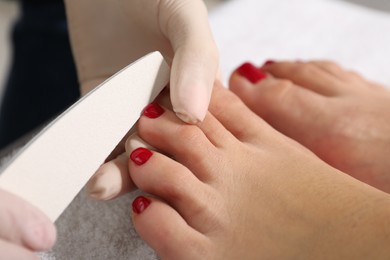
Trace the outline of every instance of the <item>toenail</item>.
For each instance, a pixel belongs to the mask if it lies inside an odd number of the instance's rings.
[[[146,107],[143,112],[143,115],[149,118],[156,118],[160,116],[164,113],[164,109],[159,105],[156,103],[152,103],[147,106]]]
[[[132,206],[132,208],[134,213],[139,214],[141,213],[150,205],[151,201],[147,198],[143,196],[139,196],[133,201]]]
[[[141,147],[136,149],[131,153],[130,158],[134,163],[138,165],[142,165],[147,162],[152,155],[152,152],[145,148]]]
[[[275,61],[273,60],[268,60],[262,65],[264,66],[271,65],[275,63]]]
[[[244,64],[240,66],[237,70],[238,73],[242,76],[249,80],[250,82],[255,83],[259,82],[267,77],[267,74],[265,73],[260,69],[254,66],[253,64],[249,63],[244,63]]]

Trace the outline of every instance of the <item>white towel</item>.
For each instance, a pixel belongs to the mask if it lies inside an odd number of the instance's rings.
[[[340,63],[345,67],[359,72],[371,79],[390,85],[390,75],[389,71],[390,59],[390,18],[389,13],[377,11],[357,5],[335,0],[237,0],[232,1],[213,12],[210,17],[213,31],[220,50],[221,60],[221,67],[225,80],[234,69],[244,61],[249,60],[256,64],[260,64],[268,59],[281,60],[289,59],[293,60],[330,59]]]

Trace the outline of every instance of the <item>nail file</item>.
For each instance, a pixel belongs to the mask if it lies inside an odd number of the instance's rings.
[[[154,52],[131,64],[104,82],[99,86],[81,99],[58,117],[41,132],[15,156],[0,174],[0,188],[19,196],[34,205],[47,214],[51,220],[55,221],[66,208],[131,127],[136,123],[144,107],[152,101],[169,82],[169,68],[160,53]]]

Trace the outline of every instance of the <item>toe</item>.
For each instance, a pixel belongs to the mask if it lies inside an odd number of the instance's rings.
[[[194,174],[202,181],[207,181],[214,176],[204,169],[212,169],[216,167],[210,158],[218,159],[220,153],[214,143],[219,143],[226,142],[230,139],[227,133],[219,130],[214,132],[210,130],[204,131],[197,126],[184,123],[171,111],[156,104],[152,106],[157,106],[160,114],[157,116],[152,115],[147,111],[149,108],[145,110],[138,123],[138,131],[139,135],[145,142],[171,156],[176,160],[189,167]],[[209,129],[217,129],[219,126],[211,125]],[[206,132],[213,133],[213,136],[206,136]],[[214,140],[211,138],[216,138],[216,134],[220,140]],[[217,123],[216,120],[211,120],[210,123]],[[217,133],[220,133],[224,135],[220,137]]]
[[[253,84],[235,72],[231,77],[229,86],[232,91],[237,94],[250,109],[263,118],[272,126],[283,133],[299,141],[307,140],[307,133],[320,127],[317,125],[319,114],[326,112],[326,97],[322,96],[307,89],[296,86],[291,81],[276,79],[271,77],[256,84]]]
[[[209,251],[209,241],[206,237],[189,226],[179,213],[166,203],[153,198],[140,196],[136,198],[133,203],[133,222],[134,226],[141,238],[155,250],[161,259],[209,259],[207,255]]]
[[[202,232],[208,232],[212,226],[204,225],[205,219],[209,220],[205,223],[216,222],[212,220],[214,216],[209,210],[216,207],[210,205],[215,204],[215,194],[210,187],[202,182],[184,166],[168,157],[157,152],[154,152],[144,148],[138,148],[131,153],[129,165],[129,170],[131,173],[131,177],[138,187],[145,192],[158,196],[166,201],[179,212],[182,217],[186,220],[189,225]]]
[[[313,61],[307,62],[307,64],[311,64],[318,67],[323,70],[336,77],[342,79],[344,78],[344,74],[345,70],[342,69],[339,65],[334,62],[325,60],[315,60],[317,61]]]
[[[107,162],[100,167],[89,181],[87,185],[87,189],[90,196],[98,200],[109,200],[117,197],[136,189],[135,185],[129,177],[128,166],[128,157],[126,153],[122,153],[116,158]]]
[[[345,93],[345,83],[341,80],[326,71],[311,63],[297,62],[278,62],[270,64],[264,66],[263,69],[277,78],[289,80],[298,85],[313,91],[319,94],[327,96],[333,96],[340,95]]]
[[[357,91],[362,90],[361,94],[362,93],[366,93],[366,89],[372,90],[372,89],[380,91],[386,90],[386,87],[382,85],[367,79],[357,72],[349,70],[344,69],[336,63],[329,61],[312,61],[313,64],[328,72],[346,83],[344,86],[346,90],[350,90],[350,93],[357,93]]]
[[[318,67],[319,68],[333,76],[346,83],[348,83],[344,85],[346,88],[351,87],[351,84],[355,84],[352,87],[359,87],[363,85],[366,81],[362,76],[355,72],[345,70],[341,66],[334,62],[330,61],[322,60],[320,60],[316,61],[312,61],[307,63]]]
[[[268,127],[266,123],[247,107],[237,95],[223,87],[218,81],[214,88],[209,109],[213,116],[230,132],[238,139],[241,141],[251,143],[255,143],[259,142],[259,133],[264,133]],[[253,84],[249,81],[248,79],[248,84]]]

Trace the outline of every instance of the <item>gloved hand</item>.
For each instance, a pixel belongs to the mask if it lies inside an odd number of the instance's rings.
[[[170,86],[171,90],[171,98],[174,110],[179,118],[188,123],[195,123],[203,120],[208,108],[212,86],[217,74],[219,58],[209,25],[207,11],[203,1],[199,0],[114,0],[110,1],[102,0],[65,0],[73,51],[75,57],[82,93],[84,94],[125,66],[149,52],[157,50],[161,52],[165,59],[171,66]]]
[[[33,251],[38,251],[47,250],[54,245],[56,234],[54,225],[49,220],[46,216],[23,200],[11,194],[0,189],[0,259],[38,259],[38,256]]]
[[[173,109],[179,118],[188,123],[196,123],[203,120],[207,111],[214,80],[216,79],[219,63],[218,51],[214,42],[208,21],[207,10],[202,0],[65,0],[73,51],[75,57],[82,94],[86,93],[125,66],[146,54],[156,50],[160,51],[166,60],[171,65],[170,88],[170,93]],[[91,195],[98,199],[109,199],[134,189],[127,167],[128,159],[125,153],[121,154],[125,149],[122,142],[111,155],[109,159],[114,159],[104,164],[97,172],[88,185]]]

